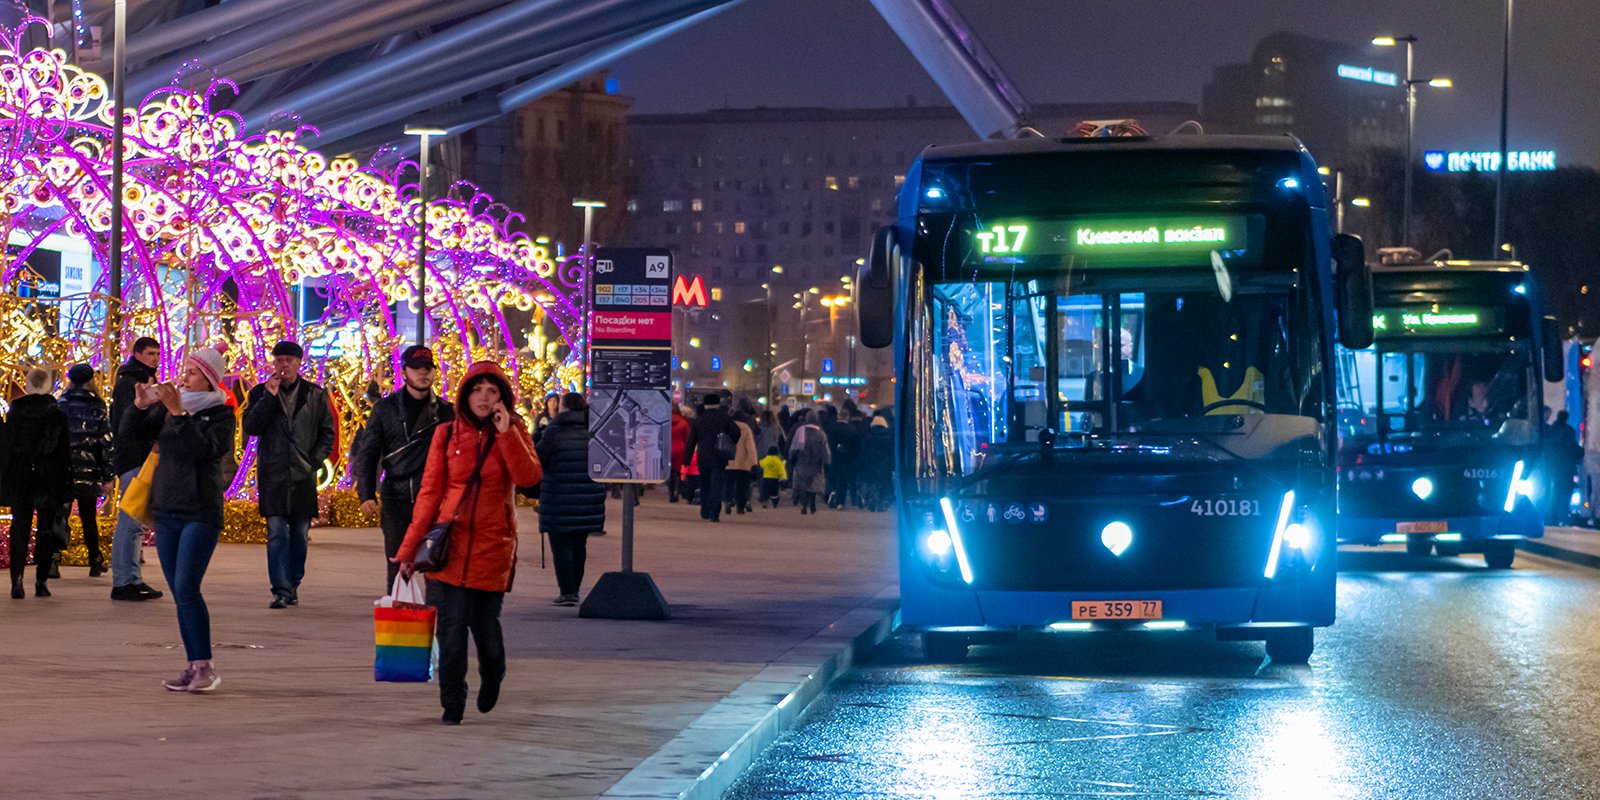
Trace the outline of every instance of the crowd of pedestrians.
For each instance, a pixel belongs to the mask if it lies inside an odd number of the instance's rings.
[[[206,693],[222,684],[212,654],[210,613],[201,587],[224,526],[226,494],[235,481],[240,443],[255,444],[257,507],[267,531],[265,580],[274,610],[297,607],[307,567],[309,528],[318,511],[319,476],[340,444],[329,392],[302,373],[304,351],[297,342],[278,342],[267,378],[250,387],[228,373],[223,350],[197,345],[184,353],[174,381],[160,382],[163,352],[155,338],[136,339],[104,399],[99,373],[88,363],[68,368],[56,397],[57,374],[31,368],[0,425],[0,502],[13,511],[8,543],[12,598],[26,599],[26,564],[34,561],[33,595],[47,598],[68,540],[68,520],[77,509],[92,578],[110,572],[112,601],[145,602],[166,596],[143,580],[143,545],[149,530],[176,614],[186,665],[162,685],[175,692]],[[476,705],[484,713],[495,706],[507,664],[499,611],[513,583],[517,558],[516,493],[538,498],[539,533],[549,539],[559,607],[579,604],[589,537],[606,533],[606,488],[589,478],[589,411],[583,394],[550,395],[541,407],[521,406],[503,370],[491,361],[471,365],[452,402],[437,395],[438,365],[426,346],[402,351],[396,389],[387,395],[369,386],[370,414],[350,447],[350,471],[360,508],[379,517],[386,562],[385,589],[411,578],[419,552],[443,528],[449,530],[443,563],[428,573],[428,603],[437,609],[438,676],[445,723],[460,723],[466,708],[468,641],[476,645],[479,681]],[[881,509],[888,495],[892,458],[888,421],[853,405],[767,410],[746,399],[714,394],[672,412],[669,500],[697,503],[703,521],[753,512],[757,505],[779,508],[785,490],[803,515],[825,507]],[[118,499],[108,564],[101,548],[100,510]]]
[[[868,413],[848,398],[839,407],[827,404],[774,411],[760,408],[748,399],[710,393],[692,407],[675,406],[672,419],[671,472],[668,484],[668,500],[700,503],[702,520],[719,523],[722,513],[748,514],[757,504],[778,508],[783,490],[789,489],[791,502],[803,514],[814,514],[821,508],[887,511],[892,494],[894,452],[889,412]]]

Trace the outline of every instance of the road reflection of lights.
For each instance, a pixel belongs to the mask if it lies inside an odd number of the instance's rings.
[[[1259,796],[1292,798],[1333,797],[1347,793],[1349,785],[1344,755],[1339,746],[1338,738],[1328,733],[1320,709],[1296,709],[1269,716],[1262,730],[1262,758],[1244,761],[1262,771],[1250,782],[1260,788]]]

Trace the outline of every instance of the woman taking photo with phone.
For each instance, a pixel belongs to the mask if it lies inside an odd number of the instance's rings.
[[[148,509],[163,574],[173,595],[188,665],[179,676],[163,683],[171,692],[210,693],[222,683],[212,664],[210,614],[199,589],[223,528],[224,493],[233,476],[236,419],[221,385],[225,366],[222,354],[212,347],[198,347],[188,353],[178,385],[150,383],[136,385],[135,406],[124,414],[123,430],[141,430],[154,437],[159,455],[151,481]]]
[[[507,664],[499,618],[504,596],[511,588],[517,549],[517,533],[512,498],[517,486],[531,486],[539,482],[542,471],[524,422],[510,410],[516,405],[510,382],[497,364],[483,360],[470,366],[458,393],[455,421],[435,431],[410,527],[395,559],[403,577],[410,578],[418,551],[426,539],[438,542],[440,529],[448,525],[447,541],[437,547],[445,556],[438,570],[427,572],[429,603],[437,608],[438,674],[444,724],[459,724],[464,715],[467,695],[467,633],[476,643],[480,680],[476,707],[485,714],[495,706]]]

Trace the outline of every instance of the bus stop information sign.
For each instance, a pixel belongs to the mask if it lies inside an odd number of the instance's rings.
[[[672,321],[670,298],[673,259],[667,250],[636,248],[602,248],[597,251],[591,286],[593,311],[590,324],[590,476],[598,482],[631,483],[657,483],[667,480],[670,456]]]
[[[665,481],[670,467],[672,328],[672,256],[669,250],[644,248],[598,248],[596,252],[590,287],[589,354],[590,397],[589,406],[589,449],[590,477],[595,481],[623,484],[621,571],[604,573],[579,608],[579,616],[588,618],[665,620],[670,616],[668,605],[648,573],[633,571],[633,513],[638,484]]]

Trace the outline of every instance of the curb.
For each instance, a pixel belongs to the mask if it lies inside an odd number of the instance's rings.
[[[837,620],[779,658],[729,694],[599,796],[603,800],[708,800],[721,797],[778,737],[795,728],[807,708],[840,675],[849,670],[858,658],[889,637],[898,614],[897,587],[890,587],[863,606]]]
[[[1538,540],[1525,540],[1518,541],[1518,549],[1534,554],[1577,565],[1596,569],[1600,569],[1600,556],[1554,546]]]

